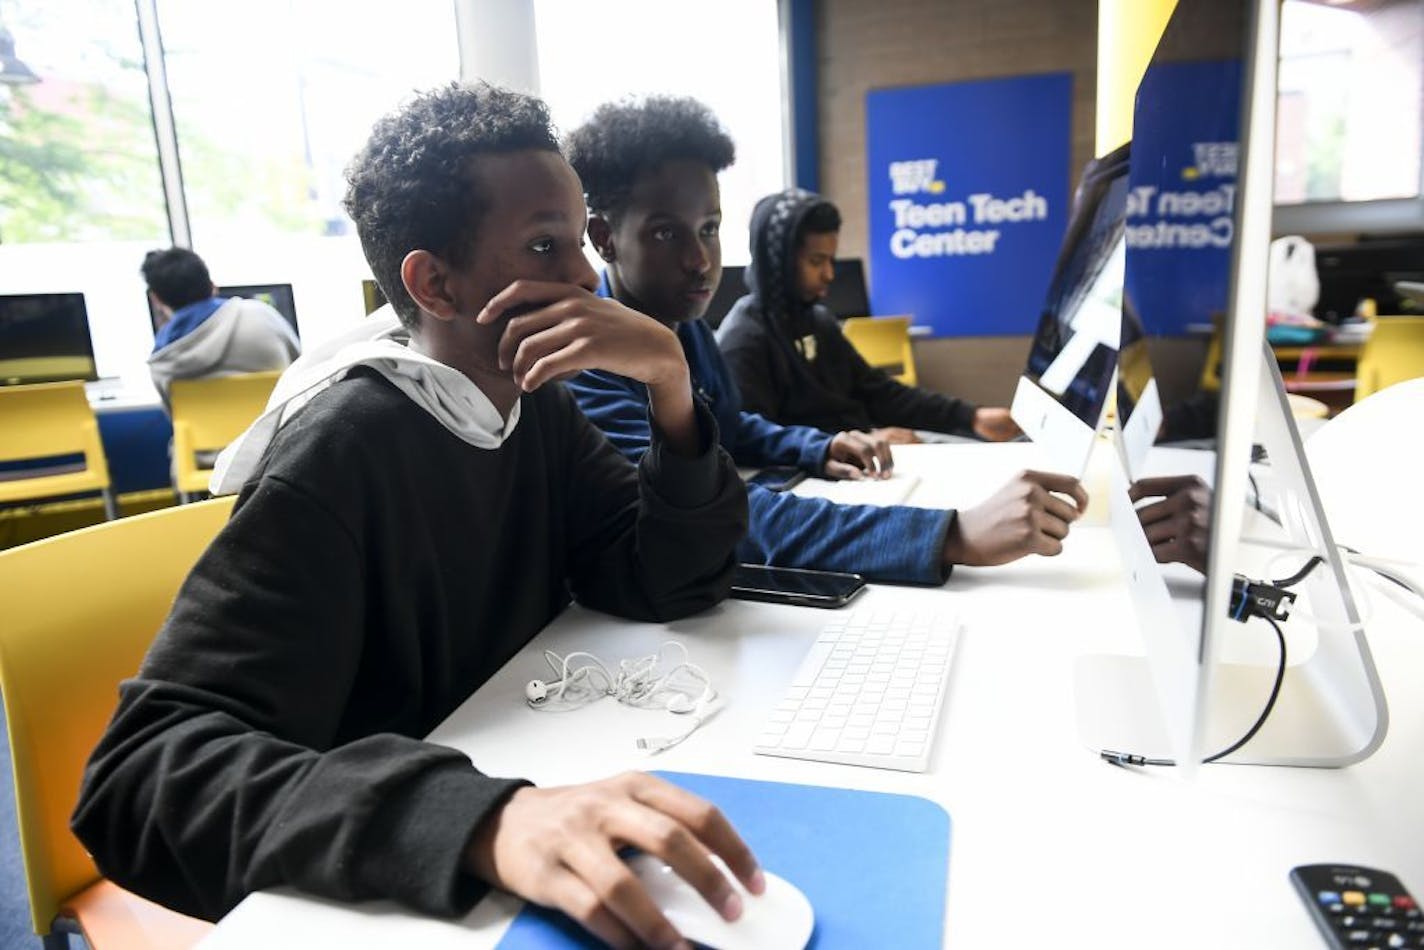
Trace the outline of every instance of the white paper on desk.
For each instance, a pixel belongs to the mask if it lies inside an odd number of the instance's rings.
[[[894,472],[889,479],[833,480],[814,478],[804,480],[793,490],[799,496],[825,498],[838,504],[883,506],[903,504],[919,484],[919,476],[907,473]]]

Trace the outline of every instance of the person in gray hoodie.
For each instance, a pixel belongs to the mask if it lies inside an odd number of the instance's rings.
[[[153,382],[167,405],[170,385],[174,379],[207,378],[286,369],[301,350],[295,331],[275,309],[261,300],[219,296],[202,259],[189,249],[176,247],[148,252],[141,268],[158,323],[154,349],[148,361]]]

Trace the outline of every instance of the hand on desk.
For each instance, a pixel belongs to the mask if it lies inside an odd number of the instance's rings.
[[[751,893],[762,894],[766,884],[753,855],[721,813],[708,802],[653,776],[634,772],[590,784],[542,789],[528,786],[514,793],[500,810],[484,822],[472,837],[465,856],[466,867],[480,878],[531,901],[561,910],[614,947],[687,945],[654,903],[616,851],[630,844],[664,860],[729,921],[741,915],[741,903],[732,886],[708,859],[709,850],[721,857]]]
[[[1009,409],[1001,407],[985,407],[976,410],[972,427],[975,434],[987,441],[1000,442],[1012,440],[1023,434],[1021,428],[1013,421]]]
[[[1210,511],[1212,499],[1211,489],[1198,475],[1185,475],[1140,479],[1129,488],[1129,497],[1134,503],[1149,498],[1162,499],[1137,509],[1137,515],[1157,563],[1182,563],[1205,575],[1209,544]]]
[[[889,478],[893,467],[893,460],[889,446],[886,441],[872,434],[856,431],[843,431],[835,435],[831,441],[823,471],[827,478],[856,480],[866,478]]]
[[[901,427],[885,427],[872,430],[869,434],[871,438],[881,440],[890,445],[919,444],[921,440],[914,430]]]
[[[1059,555],[1071,523],[1080,518],[1088,503],[1088,496],[1078,481],[1070,476],[1024,470],[988,499],[975,507],[959,511],[948,532],[944,552],[944,563],[974,566],[995,566],[1011,562],[1030,554]],[[1057,495],[1068,495],[1071,503]]]

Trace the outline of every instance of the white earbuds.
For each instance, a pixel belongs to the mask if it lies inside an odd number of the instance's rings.
[[[559,680],[549,683],[536,679],[526,684],[525,689],[525,695],[528,702],[532,704],[539,704],[545,702],[548,698],[552,689],[563,685],[564,680]]]
[[[667,699],[665,707],[669,712],[676,714],[684,714],[692,712],[696,705],[692,699],[686,694],[680,693],[674,693]]]
[[[722,704],[705,671],[688,661],[686,647],[675,641],[666,641],[655,654],[620,661],[616,673],[591,654],[580,651],[561,656],[553,651],[545,651],[545,659],[557,678],[551,681],[533,679],[526,684],[524,691],[527,704],[534,709],[573,709],[609,695],[627,705],[650,709],[660,709],[690,719],[691,723],[677,735],[636,739],[637,747],[654,754],[679,744],[719,711]],[[671,651],[672,655],[665,659],[664,651]]]

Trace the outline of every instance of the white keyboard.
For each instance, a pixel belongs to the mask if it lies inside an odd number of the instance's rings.
[[[761,754],[918,772],[927,770],[959,631],[957,618],[921,612],[863,608],[825,625],[755,743],[754,750]]]
[[[839,504],[888,506],[903,504],[918,485],[921,478],[916,475],[895,472],[887,479],[833,480],[814,478],[803,480],[793,491],[798,495],[812,497],[822,497]]]

